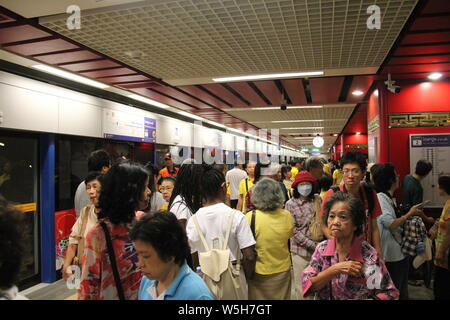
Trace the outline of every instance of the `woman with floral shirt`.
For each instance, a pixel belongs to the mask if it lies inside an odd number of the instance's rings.
[[[135,211],[144,209],[148,204],[150,191],[148,187],[149,179],[148,174],[142,166],[133,162],[124,161],[113,166],[104,176],[98,205],[100,210],[99,221],[89,232],[86,239],[85,252],[82,260],[83,264],[80,287],[78,294],[78,300],[116,300],[120,297],[118,288],[113,273],[112,266],[107,247],[105,233],[100,223],[105,223],[111,239],[120,280],[120,284],[123,289],[123,295],[126,300],[136,300],[142,276],[142,272],[138,269],[138,256],[129,235],[130,225],[135,219]]]
[[[333,238],[322,242],[318,245],[312,257],[309,265],[303,272],[302,278],[303,290],[303,296],[315,294],[317,299],[324,300],[364,300],[368,299],[385,300],[398,299],[399,294],[389,274],[383,261],[379,256],[376,250],[366,241],[359,239],[365,219],[364,206],[358,198],[341,192],[335,192],[327,201],[324,208],[324,216]]]
[[[295,292],[298,300],[303,300],[302,295],[302,272],[308,265],[312,255],[318,243],[311,239],[309,229],[311,223],[315,215],[314,198],[314,191],[316,183],[316,179],[307,171],[301,171],[296,176],[295,180],[292,184],[293,192],[293,198],[286,203],[285,208],[291,213],[294,223],[294,235],[290,240],[290,249],[293,267],[293,272]]]

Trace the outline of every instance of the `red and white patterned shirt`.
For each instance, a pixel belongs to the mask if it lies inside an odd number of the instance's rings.
[[[84,255],[82,261],[83,264],[80,287],[78,291],[78,300],[118,300],[119,298],[108,253],[104,231],[98,222],[89,232],[86,239]],[[138,292],[142,276],[142,272],[137,268],[138,260],[138,255],[129,236],[129,228],[124,225],[114,225],[107,219],[102,219],[106,224],[110,233],[118,268],[119,273],[126,300],[137,300]]]

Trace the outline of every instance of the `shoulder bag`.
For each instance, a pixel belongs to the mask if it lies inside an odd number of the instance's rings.
[[[112,243],[110,235],[107,227],[105,222],[103,221],[99,221],[99,223],[103,230],[105,235],[106,244],[107,244],[108,253],[111,264],[112,269],[115,282],[119,297],[119,300],[125,300],[124,292],[118,270],[116,260]]]
[[[322,201],[319,195],[315,194],[314,197],[314,205],[313,203],[314,211],[314,216],[310,224],[309,229],[310,235],[310,239],[317,242],[321,241],[324,239],[324,235],[322,229],[323,218],[320,216],[321,206]]]

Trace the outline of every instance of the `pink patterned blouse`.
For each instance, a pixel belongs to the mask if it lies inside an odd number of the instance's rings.
[[[355,238],[350,253],[345,261],[360,261],[363,265],[364,271],[364,275],[360,277],[353,277],[348,275],[342,274],[332,279],[331,283],[315,293],[318,300],[364,300],[368,299],[383,300],[393,300],[398,299],[399,293],[392,280],[382,259],[381,260],[376,251],[368,242]],[[336,249],[336,240],[333,238],[319,243],[311,259],[309,266],[302,273],[303,297],[314,294],[311,288],[312,284],[311,279],[331,266],[339,262],[338,255]]]
[[[119,300],[117,291],[107,248],[104,232],[101,226],[97,223],[89,232],[86,239],[85,250],[82,260],[83,264],[80,287],[78,291],[78,300]],[[113,245],[124,294],[126,300],[137,300],[137,296],[142,276],[141,271],[137,268],[138,257],[131,240],[129,237],[129,228],[124,225],[113,225],[106,219],[104,219],[110,233]]]

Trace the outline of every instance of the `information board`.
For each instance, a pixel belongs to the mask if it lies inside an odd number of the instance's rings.
[[[445,201],[438,195],[438,178],[442,175],[450,175],[450,134],[412,134],[409,139],[410,161],[410,170],[412,175],[414,173],[417,162],[422,159],[426,159],[432,163],[433,169],[427,177],[421,181],[424,191],[423,199],[432,201],[427,207],[442,207]]]
[[[130,141],[143,142],[148,142],[152,143],[156,142],[156,120],[150,118],[128,114],[123,112],[108,109],[104,109],[103,114],[103,132],[105,138]]]

